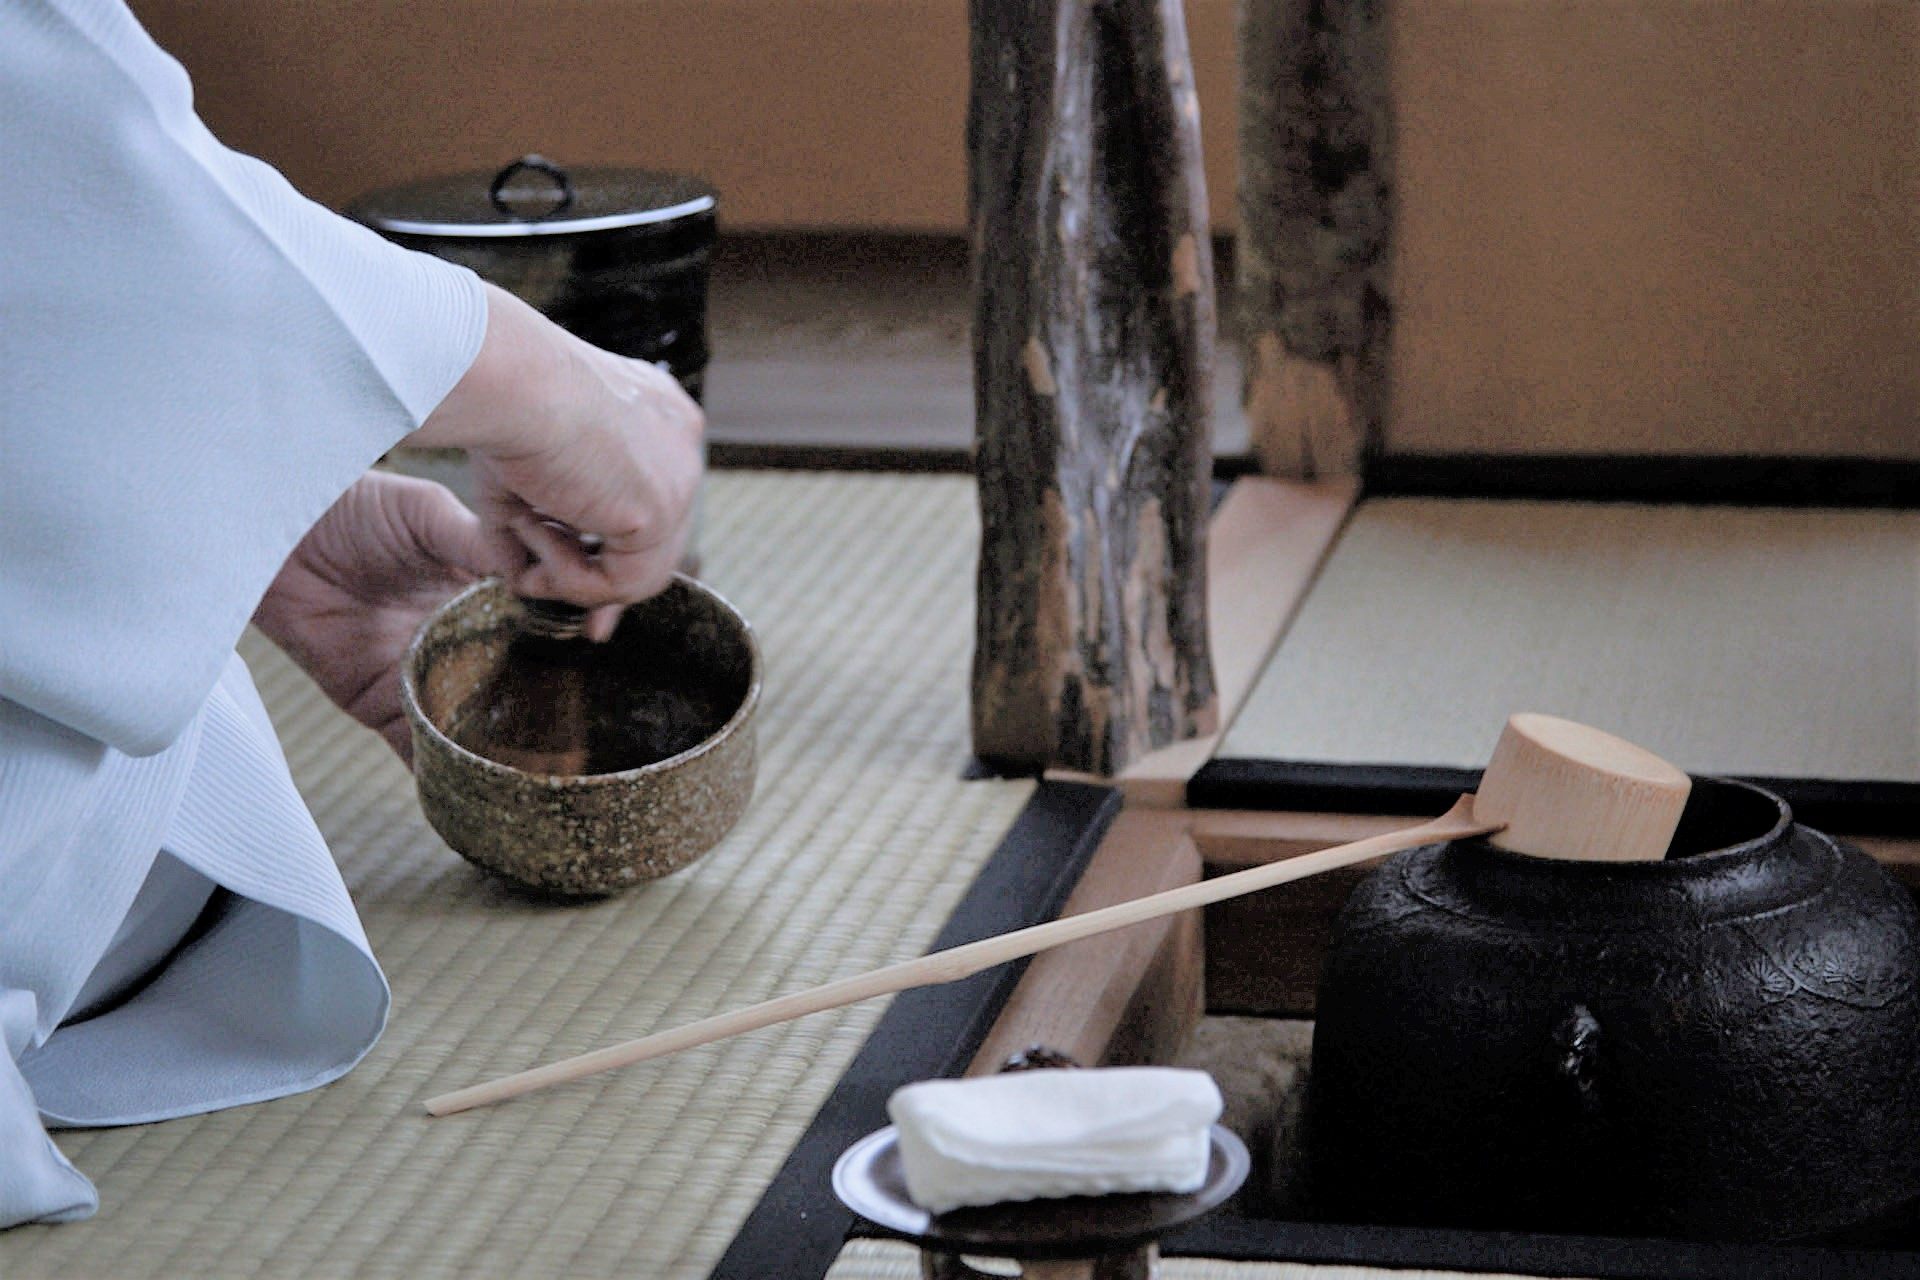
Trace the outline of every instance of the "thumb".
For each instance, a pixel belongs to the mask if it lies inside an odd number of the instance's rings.
[[[501,573],[511,567],[503,564],[502,549],[487,534],[480,519],[446,488],[430,481],[396,477],[404,482],[390,487],[393,509],[401,528],[420,554],[431,561],[478,576]]]

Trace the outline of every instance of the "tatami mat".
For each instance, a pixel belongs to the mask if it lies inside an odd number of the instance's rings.
[[[1161,1261],[1157,1280],[1518,1280],[1504,1275],[1467,1275],[1457,1272],[1386,1270],[1348,1266],[1322,1266],[1282,1262],[1256,1263],[1170,1257]],[[851,1240],[829,1273],[828,1280],[921,1280],[917,1251],[904,1243],[877,1240]]]
[[[0,1274],[8,1279],[117,1277],[704,1277],[884,1007],[875,1001],[463,1116],[430,1121],[418,1106],[429,1094],[913,956],[925,947],[1031,791],[1025,783],[958,781],[967,757],[966,687],[975,532],[971,483],[964,478],[731,473],[712,480],[702,536],[707,574],[758,626],[767,661],[759,790],[749,814],[723,845],[688,871],[615,900],[575,908],[528,901],[489,881],[445,849],[420,819],[407,774],[376,739],[345,721],[276,653],[253,639],[246,646],[302,787],[341,864],[396,995],[390,1029],[368,1059],[344,1081],[310,1095],[149,1127],[60,1135],[63,1148],[99,1185],[104,1206],[91,1223],[0,1233]]]
[[[1481,767],[1508,713],[1528,709],[1557,713],[1615,731],[1698,773],[1920,782],[1920,512],[1667,508],[1617,504],[1378,500],[1363,503],[1218,753],[1222,757],[1332,763]]]

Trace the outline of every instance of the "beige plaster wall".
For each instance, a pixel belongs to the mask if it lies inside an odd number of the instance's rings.
[[[275,163],[309,194],[333,205],[378,185],[427,174],[492,167],[535,149],[566,163],[631,164],[699,172],[720,186],[727,227],[824,227],[961,231],[964,227],[964,116],[967,80],[967,0],[131,0],[150,29],[194,74],[202,113],[225,141]],[[1225,226],[1232,216],[1234,63],[1232,0],[1188,0],[1215,216]]]
[[[1392,13],[1397,217],[1389,448],[1396,452],[1840,453],[1920,458],[1920,4],[1913,0],[1399,0]],[[331,204],[395,179],[496,165],[532,149],[566,162],[652,165],[706,173],[723,190],[725,226],[960,231],[963,227],[967,0],[132,0],[153,31],[195,74],[202,110],[222,137],[279,165],[306,191]],[[1234,0],[1188,0],[1216,226],[1232,224],[1235,114]]]
[[[1393,61],[1399,128],[1394,340],[1387,445],[1394,452],[1554,452],[1824,454],[1920,458],[1920,4],[1904,0],[1409,0],[1397,8]]]

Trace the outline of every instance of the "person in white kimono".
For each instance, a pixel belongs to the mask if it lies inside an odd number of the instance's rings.
[[[621,605],[659,590],[679,558],[698,470],[699,412],[666,373],[589,348],[462,269],[401,249],[299,197],[272,168],[223,148],[193,113],[189,80],[117,0],[5,0],[0,6],[0,409],[0,1225],[85,1218],[98,1204],[93,1185],[61,1156],[46,1127],[151,1122],[311,1089],[347,1072],[380,1035],[390,999],[335,867],[297,793],[235,643],[252,616],[333,698],[405,753],[395,674],[401,647],[426,611],[475,574],[502,573],[518,591],[594,606],[592,632],[604,637]],[[470,449],[481,501],[477,518],[438,486],[367,472],[384,451],[405,440]],[[596,556],[547,520],[605,539]]]

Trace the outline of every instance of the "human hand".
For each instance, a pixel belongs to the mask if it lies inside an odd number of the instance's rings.
[[[399,698],[399,664],[412,637],[426,617],[457,590],[488,570],[495,554],[479,519],[441,485],[381,472],[369,472],[332,506],[295,548],[256,611],[254,623],[297,662],[338,706],[382,735],[403,760],[411,760],[411,736]]]
[[[645,362],[612,355],[568,334],[511,295],[488,285],[489,321],[486,339],[473,367],[411,439],[413,445],[465,447],[472,462],[476,499],[490,549],[487,571],[500,574],[521,596],[559,599],[592,608],[586,633],[597,640],[610,635],[623,606],[663,590],[683,555],[701,469],[699,442],[705,418],[671,375]]]

